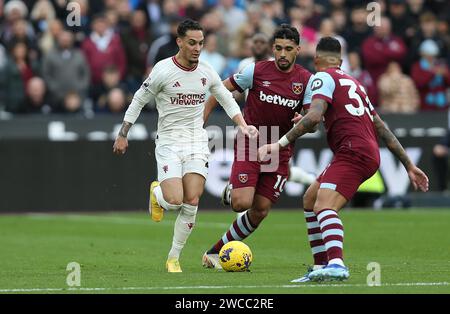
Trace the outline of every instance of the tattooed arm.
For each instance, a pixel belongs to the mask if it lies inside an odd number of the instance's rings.
[[[397,158],[402,163],[407,171],[413,164],[406,152],[396,137],[386,125],[382,119],[376,114],[374,117],[374,123],[377,134],[380,139],[385,143],[387,147]]]
[[[374,123],[377,134],[380,139],[385,143],[388,148],[404,166],[413,185],[416,190],[418,188],[424,192],[428,191],[429,182],[428,178],[424,172],[414,164],[408,156],[405,150],[400,143],[396,137],[386,125],[382,119],[376,114],[374,117]]]
[[[311,107],[307,112],[305,116],[285,135],[289,143],[293,142],[299,137],[309,132],[314,132],[316,128],[320,122],[328,106],[325,100],[319,99],[314,99],[311,105]],[[282,145],[283,147],[288,145]]]
[[[133,124],[129,122],[125,121],[124,121],[120,130],[113,146],[113,152],[117,154],[123,154],[125,153],[128,146],[128,143],[127,136],[130,129]]]
[[[299,137],[305,134],[305,133],[314,132],[314,130],[320,122],[323,116],[327,109],[328,105],[326,101],[318,98],[313,100],[310,108],[304,117],[285,135],[276,143],[268,144],[261,146],[258,151],[258,157],[260,161],[267,159],[268,154],[278,152],[282,148],[295,141]]]

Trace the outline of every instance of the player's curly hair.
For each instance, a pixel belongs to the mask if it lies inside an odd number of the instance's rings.
[[[184,37],[189,30],[198,30],[203,31],[203,28],[198,22],[191,19],[185,19],[178,25],[177,32],[178,37]]]
[[[341,54],[341,46],[340,42],[336,39],[332,37],[325,37],[321,38],[317,45],[316,50],[318,51],[329,52],[339,54]]]
[[[273,35],[272,42],[274,42],[276,38],[281,39],[288,39],[294,41],[298,46],[300,43],[300,36],[298,30],[294,27],[288,24],[281,24],[276,30]]]

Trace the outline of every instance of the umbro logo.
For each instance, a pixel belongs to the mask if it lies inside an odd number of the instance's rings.
[[[270,81],[263,81],[262,83],[264,87],[269,87],[271,83]]]
[[[171,87],[180,87],[181,85],[177,80],[174,85]]]

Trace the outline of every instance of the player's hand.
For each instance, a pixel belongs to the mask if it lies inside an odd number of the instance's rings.
[[[297,112],[296,111],[294,117],[291,121],[295,124],[297,124],[297,122],[299,122],[303,117],[302,115]]]
[[[428,191],[429,185],[429,180],[426,174],[419,168],[415,166],[413,166],[407,171],[410,179],[413,185],[415,190],[419,189],[423,192],[424,192]]]
[[[128,141],[126,137],[121,136],[117,136],[113,146],[113,153],[120,155],[121,154],[125,154],[126,151],[128,146]]]
[[[257,138],[259,133],[256,127],[252,125],[247,125],[249,126],[242,126],[241,125],[240,130],[242,133],[243,134],[251,139],[253,139]]]
[[[276,143],[268,144],[266,144],[262,146],[258,149],[258,160],[259,162],[263,162],[268,160],[271,158],[269,158],[271,154],[276,154],[278,153],[280,149],[280,146],[277,141]]]

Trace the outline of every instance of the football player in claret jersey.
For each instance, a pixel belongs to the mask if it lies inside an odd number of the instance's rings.
[[[227,232],[203,255],[202,264],[209,268],[221,268],[218,259],[218,254],[223,245],[230,241],[245,239],[254,231],[268,214],[270,209],[280,196],[288,177],[289,161],[293,154],[293,144],[281,153],[278,163],[274,163],[272,169],[267,168],[257,160],[257,145],[269,142],[287,132],[299,118],[298,114],[304,106],[310,104],[310,95],[311,73],[295,63],[296,57],[300,50],[298,30],[284,23],[275,32],[272,39],[273,44],[272,48],[275,60],[267,60],[249,64],[243,70],[224,81],[224,85],[231,91],[237,90],[241,92],[248,90],[248,95],[244,109],[244,115],[246,122],[260,128],[259,142],[240,141],[239,131],[235,139],[234,152],[234,160],[230,177],[230,182],[224,191],[222,199],[224,204],[229,205],[237,212],[246,212],[232,223]],[[212,96],[208,101],[205,110],[205,121],[217,102]]]
[[[145,104],[155,97],[158,114],[158,123],[155,152],[158,171],[158,181],[152,182],[150,189],[150,199],[149,210],[154,221],[162,221],[164,209],[180,211],[175,223],[173,240],[166,264],[167,272],[181,272],[179,261],[181,251],[194,226],[199,200],[203,192],[207,174],[209,150],[207,133],[203,126],[203,114],[206,97],[208,91],[217,98],[230,118],[238,125],[241,132],[251,138],[257,136],[257,129],[246,124],[238,106],[231,94],[224,86],[215,70],[199,59],[204,40],[202,27],[196,22],[188,19],[179,24],[177,43],[180,50],[175,56],[162,60],[155,65],[149,76],[135,95],[125,115],[123,124],[114,144],[114,153],[124,154],[128,145],[127,137],[128,131],[135,122]]]
[[[278,142],[259,147],[258,160],[265,160],[271,155],[280,154],[290,146],[290,144],[316,126],[323,119],[329,145],[334,154],[332,161],[306,192],[303,198],[303,202],[308,231],[308,237],[312,248],[320,249],[325,248],[326,254],[321,255],[322,260],[315,260],[316,266],[325,265],[311,270],[304,276],[292,282],[332,280],[343,280],[349,278],[349,272],[343,261],[343,248],[344,230],[338,212],[353,196],[361,183],[372,176],[379,169],[380,159],[378,138],[382,139],[388,148],[403,164],[414,187],[426,192],[428,188],[428,176],[412,162],[399,142],[375,111],[362,85],[356,80],[341,70],[341,47],[339,41],[331,37],[324,37],[319,42],[316,49],[315,66],[317,71],[312,82],[312,102],[308,113],[288,132]]]

